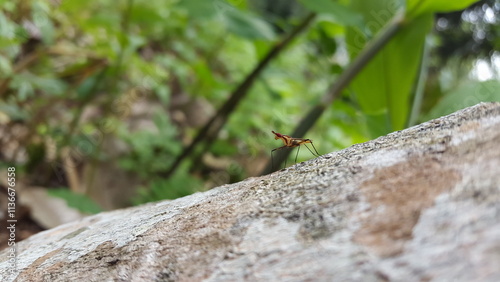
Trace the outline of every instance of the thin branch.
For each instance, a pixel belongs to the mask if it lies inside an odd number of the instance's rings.
[[[420,65],[420,69],[418,78],[415,87],[415,93],[411,111],[409,119],[407,123],[407,127],[415,125],[420,114],[422,104],[424,96],[425,84],[427,80],[428,74],[429,54],[430,50],[429,44],[426,39],[423,47]]]

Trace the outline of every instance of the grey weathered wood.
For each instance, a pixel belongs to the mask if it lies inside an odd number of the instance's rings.
[[[500,103],[484,103],[429,122],[299,164],[267,176],[250,179],[172,201],[165,201],[96,215],[40,233],[18,244],[17,263],[17,276],[9,278],[5,251],[0,253],[0,280],[37,281],[304,281],[500,281]]]

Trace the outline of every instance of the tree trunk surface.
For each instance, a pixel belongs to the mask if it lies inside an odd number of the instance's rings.
[[[17,244],[14,260],[9,248],[0,252],[0,281],[326,281],[500,281],[500,103],[482,103],[447,116],[295,165],[269,175],[254,178],[173,200],[102,213],[39,233]]]

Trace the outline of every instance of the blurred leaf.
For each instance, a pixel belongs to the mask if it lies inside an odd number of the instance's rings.
[[[91,134],[87,134],[81,133],[83,134],[78,134],[73,137],[71,141],[72,141],[72,144],[78,152],[79,156],[86,157],[91,156],[97,152],[98,151],[99,141],[101,140],[96,140]]]
[[[82,101],[92,98],[96,93],[94,91],[93,92],[96,81],[98,78],[95,76],[91,76],[87,78],[77,87],[76,91],[78,99]]]
[[[425,116],[424,120],[428,120],[440,117],[454,112],[461,109],[475,105],[481,102],[500,102],[500,82],[496,80],[488,80],[490,81],[478,82],[469,82],[459,86],[451,92],[447,93],[441,101]]]
[[[334,37],[328,34],[322,26],[318,25],[317,29],[319,36],[319,41],[321,48],[325,55],[331,56],[336,52],[337,48],[337,43]]]
[[[389,116],[386,111],[380,111],[379,113],[373,112],[369,113],[365,113],[366,123],[367,128],[370,134],[370,136],[375,137],[384,135],[388,133],[388,132],[392,128],[390,123]]]
[[[41,163],[46,159],[46,149],[45,145],[41,142],[39,143],[33,143],[28,145],[27,147],[28,161],[26,164],[26,172],[29,173],[33,173],[33,170]]]
[[[130,148],[130,152],[126,155],[121,157],[119,161],[120,166],[126,170],[130,170],[145,178],[160,171],[166,170],[173,160],[173,156],[179,154],[182,147],[178,139],[176,129],[167,116],[159,111],[153,115],[153,120],[156,126],[158,132],[153,132],[153,128],[140,130],[135,132],[130,132],[122,128],[119,133],[121,138]]]
[[[254,41],[253,44],[255,54],[256,52],[256,57],[259,58],[263,58],[269,51],[272,46],[267,42],[261,41]]]
[[[273,30],[270,25],[266,22],[257,17],[245,12],[235,9],[230,9],[224,12],[224,20],[229,31],[241,37],[252,40],[267,40],[269,41],[275,39],[275,34]]]
[[[407,9],[409,17],[416,17],[422,14],[429,13],[446,12],[450,12],[464,9],[479,0],[458,0],[454,1],[444,0],[407,0]]]
[[[141,2],[137,2],[139,3],[135,3],[133,8],[131,11],[131,18],[130,20],[134,22],[140,23],[143,25],[150,23],[148,24],[155,24],[155,22],[159,22],[164,20],[161,15],[161,11],[157,10],[155,6],[148,6],[147,3]],[[186,1],[182,1],[180,3],[184,2]]]
[[[2,112],[6,114],[11,118],[9,119],[16,121],[29,119],[30,115],[26,111],[22,109],[16,104],[5,104],[2,102],[0,102],[0,112]]]
[[[171,139],[175,140],[177,136],[177,131],[175,127],[171,122],[167,115],[164,115],[166,114],[160,112],[156,112],[153,116],[153,120],[159,132],[160,138],[158,139]],[[171,149],[172,149],[171,153],[179,153],[180,147],[181,146],[177,146],[177,148],[172,148],[172,146],[168,145],[167,147]]]
[[[344,69],[341,65],[337,64],[332,64],[330,68],[330,72],[333,74],[338,74],[342,73],[342,72]]]
[[[61,188],[59,189],[51,189],[47,191],[49,195],[55,197],[60,198],[66,201],[67,205],[76,209],[83,213],[90,214],[94,214],[98,213],[102,211],[101,209],[95,202],[85,195],[77,194],[67,189]]]
[[[135,205],[139,205],[147,202],[158,201],[166,199],[174,199],[186,196],[191,194],[198,190],[202,185],[200,181],[192,176],[184,172],[180,171],[168,179],[158,179],[151,182],[148,188],[142,188],[138,191],[138,195],[133,201]]]
[[[193,62],[193,66],[192,64],[193,69],[197,76],[199,80],[199,87],[205,91],[210,91],[211,88],[216,84],[216,80],[214,79],[212,70],[210,68],[205,60],[200,60],[197,62]]]
[[[15,2],[7,0],[0,0],[0,8],[4,9],[6,11],[11,12],[15,11],[15,7],[17,6]]]
[[[188,14],[194,19],[201,20],[213,17],[219,10],[219,7],[224,3],[217,3],[222,1],[216,0],[182,0],[177,3],[177,6],[187,10]]]
[[[327,113],[328,115],[332,115],[327,131],[329,132],[333,131],[336,132],[336,127],[341,128],[342,135],[337,134],[331,136],[337,148],[343,148],[351,145],[352,144],[365,142],[369,140],[367,132],[367,119],[366,115],[361,115],[358,110],[357,110],[345,101],[337,100],[331,106],[332,110]]]
[[[164,105],[168,105],[168,104],[170,100],[171,90],[172,89],[164,85],[158,85],[158,86],[154,88],[154,93],[158,98]]]
[[[12,74],[12,66],[9,60],[2,55],[0,55],[0,77],[3,78]]]
[[[58,96],[66,93],[67,87],[66,83],[60,79],[47,77],[32,77],[31,80],[32,81],[34,86],[39,90],[44,91],[49,96]]]
[[[16,89],[16,96],[18,101],[24,101],[34,95],[35,90],[33,86],[33,82],[29,79],[27,78],[32,78],[33,76],[29,74],[25,74],[23,73],[15,76],[14,75],[10,85],[11,88]]]
[[[308,9],[313,12],[320,14],[326,15],[334,22],[342,25],[349,26],[354,26],[361,27],[363,23],[363,16],[350,8],[331,0],[300,0],[301,3]]]
[[[211,145],[210,150],[214,155],[219,156],[230,156],[235,154],[239,151],[238,150],[235,146],[226,140],[218,139]]]
[[[223,1],[217,0],[183,0],[178,3],[178,6],[187,10],[190,16],[197,20],[202,19],[211,18],[217,15],[225,23],[228,30],[235,35],[252,40],[262,39],[260,40],[273,40],[275,37],[274,31],[269,24],[258,17],[246,12],[242,11]]]
[[[16,24],[8,19],[2,11],[0,11],[0,38],[5,39],[13,39],[15,34],[16,26]]]
[[[33,23],[40,31],[41,36],[44,43],[49,45],[53,44],[55,35],[55,30],[52,22],[49,16],[51,9],[48,2],[42,1],[34,1],[32,4],[32,15]]]

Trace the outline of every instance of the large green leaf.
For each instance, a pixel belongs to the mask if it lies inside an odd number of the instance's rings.
[[[490,81],[476,82],[468,82],[447,93],[441,101],[425,116],[425,120],[428,120],[449,114],[461,109],[472,106],[481,102],[500,102],[500,82],[496,80],[488,80]]]
[[[465,9],[473,3],[478,2],[478,0],[457,0],[453,1],[447,0],[407,0],[407,6],[408,16],[412,17],[416,17],[422,14],[441,12],[448,12],[460,10]]]
[[[101,212],[101,208],[91,199],[85,195],[79,194],[64,188],[57,189],[52,189],[48,190],[48,195],[55,197],[60,198],[66,201],[67,205],[87,214],[95,214]]]
[[[428,14],[417,18],[406,24],[398,33],[365,67],[351,83],[350,88],[362,110],[366,114],[370,128],[373,137],[404,128],[409,113],[411,92],[419,67],[426,35],[432,26],[432,15]],[[401,1],[393,0],[366,1],[355,0],[351,2],[354,8],[362,13],[369,24],[370,33],[376,34],[392,17],[401,5]],[[355,57],[365,45],[367,41],[366,36],[356,29],[350,28],[347,34],[347,41],[351,57]]]

